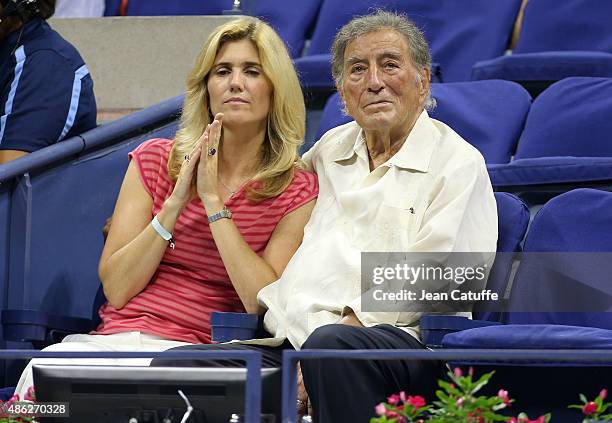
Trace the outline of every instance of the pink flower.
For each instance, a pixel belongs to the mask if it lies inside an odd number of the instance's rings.
[[[510,403],[510,399],[508,396],[508,391],[501,389],[498,392],[497,396],[503,400],[504,404],[508,405]]]
[[[384,404],[382,402],[375,407],[375,411],[377,415],[381,416],[385,415],[386,411],[386,408]]]
[[[594,402],[588,402],[583,406],[582,410],[584,415],[590,415],[596,412],[597,410],[597,404]]]
[[[31,401],[35,402],[36,401],[35,392],[34,386],[30,386],[24,396],[24,400],[29,401]]]
[[[607,390],[605,388],[600,391],[599,397],[603,400],[606,398],[607,394]]]
[[[9,406],[15,402],[19,401],[20,399],[19,395],[15,393],[6,403],[8,407]]]
[[[461,369],[459,367],[455,367],[453,371],[453,372],[456,378],[457,377],[462,377],[463,374]]]
[[[387,402],[392,405],[396,405],[399,403],[400,399],[400,398],[397,394],[393,394],[387,398]]]
[[[469,367],[468,374],[471,378],[473,376],[474,372],[473,367]]]
[[[475,413],[468,412],[467,416],[468,418],[468,422],[483,423],[485,422],[483,417],[479,415],[481,413],[480,409],[477,409]]]
[[[387,411],[386,413],[386,417],[389,418],[395,418],[399,417],[399,414],[397,412],[391,411]]]
[[[461,408],[463,404],[463,398],[461,397],[457,399],[456,403],[457,407]]]
[[[511,419],[506,422],[509,423],[543,423],[547,422],[545,416],[541,416],[534,420],[532,420],[524,417],[520,417],[517,419],[516,417],[512,417]]]
[[[405,391],[401,391],[399,394],[400,398],[402,402],[406,402],[406,395]]]
[[[406,400],[406,402],[416,408],[420,408],[425,406],[426,404],[426,399],[421,396],[408,396]]]

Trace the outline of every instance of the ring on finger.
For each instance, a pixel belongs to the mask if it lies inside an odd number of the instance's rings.
[[[207,154],[210,156],[212,156],[216,154],[216,149],[214,148],[209,148]]]
[[[298,399],[297,400],[297,404],[300,405],[306,405],[306,402],[302,400]]]

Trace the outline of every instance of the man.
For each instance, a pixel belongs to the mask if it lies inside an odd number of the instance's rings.
[[[379,10],[374,14],[354,19],[339,31],[332,47],[332,72],[347,111],[356,121],[328,131],[302,159],[318,174],[320,193],[305,232],[303,243],[287,266],[281,278],[259,291],[258,300],[265,309],[264,327],[274,338],[248,342],[249,346],[223,345],[215,348],[259,348],[264,355],[264,363],[281,362],[280,351],[284,347],[311,349],[423,349],[419,339],[419,320],[423,310],[370,312],[362,307],[361,270],[361,252],[439,253],[495,251],[497,236],[496,205],[484,161],[480,153],[444,124],[430,118],[424,108],[429,105],[430,53],[422,33],[405,17]],[[367,422],[374,414],[374,407],[389,395],[403,390],[413,395],[430,395],[443,371],[439,362],[406,360],[384,361],[333,359],[302,361],[301,368],[305,389],[298,389],[298,408],[304,412],[311,402],[314,420],[322,423]],[[266,347],[253,347],[252,342],[267,343]]]
[[[58,34],[44,21],[54,13],[55,0],[37,0],[31,3],[23,0],[0,0],[0,164],[20,157],[95,127],[96,123],[96,105],[93,89],[93,82],[85,64],[76,49]]]

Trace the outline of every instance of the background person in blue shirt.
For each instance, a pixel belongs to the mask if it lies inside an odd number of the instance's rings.
[[[83,60],[76,49],[49,26],[45,20],[54,13],[55,0],[36,0],[32,3],[25,0],[0,0],[0,164],[9,161],[85,131],[96,126],[96,105],[93,89],[93,81]]]

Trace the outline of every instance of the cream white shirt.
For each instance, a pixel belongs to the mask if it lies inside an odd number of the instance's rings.
[[[267,309],[263,325],[275,338],[270,345],[287,339],[298,349],[314,330],[323,325],[335,323],[352,310],[363,325],[368,327],[383,323],[397,326],[418,338],[419,312],[366,312],[361,310],[361,252],[495,252],[497,237],[497,216],[495,199],[482,155],[448,126],[431,118],[424,110],[400,150],[386,162],[370,172],[367,149],[361,128],[354,122],[329,130],[302,158],[318,175],[320,193],[309,222],[306,226],[302,244],[288,264],[280,279],[264,288],[258,294],[258,302]]]

